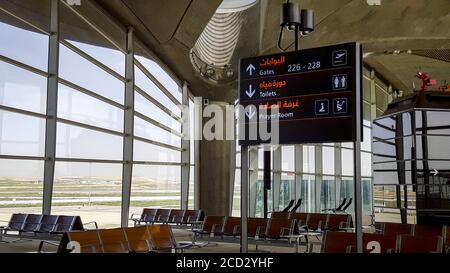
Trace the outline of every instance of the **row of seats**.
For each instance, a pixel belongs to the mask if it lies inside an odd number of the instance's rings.
[[[302,230],[311,231],[330,230],[337,231],[351,226],[351,215],[339,214],[302,213],[293,213],[277,212],[272,214],[272,217],[268,219],[264,218],[249,218],[247,223],[248,237],[258,240],[261,239],[279,239],[287,235],[297,234]],[[240,226],[242,220],[238,217],[212,216],[206,216],[202,226],[200,229],[193,230],[196,236],[208,235],[210,237],[220,236],[235,237],[240,236],[241,231]]]
[[[130,220],[133,221],[135,226],[141,225],[143,224],[148,225],[156,223],[160,223],[182,225],[191,225],[196,224],[204,219],[204,214],[202,210],[186,210],[174,209],[152,208],[144,208],[141,214],[137,218],[133,213]]]
[[[66,232],[76,230],[84,230],[84,226],[80,217],[80,216],[51,215],[32,214],[13,214],[5,227],[0,227],[0,237],[14,235],[20,238],[25,237],[33,237],[40,234],[47,235],[61,235]],[[93,221],[92,223],[96,225]]]
[[[171,226],[166,224],[157,224],[149,226],[141,226],[126,228],[103,229],[84,231],[73,231],[65,233],[61,241],[58,245],[57,253],[137,253],[160,252],[172,252],[181,251],[192,246],[192,244],[188,243],[181,244],[177,243],[172,232]],[[41,241],[38,252],[42,252],[45,244],[57,245],[51,242]]]
[[[444,250],[443,237],[429,234],[424,236],[403,235],[383,234],[375,234],[363,233],[363,252],[366,253],[442,253]],[[342,232],[326,231],[322,240],[321,253],[349,253],[356,252],[356,233]]]

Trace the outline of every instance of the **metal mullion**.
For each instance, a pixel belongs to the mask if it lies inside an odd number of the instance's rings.
[[[124,162],[120,160],[113,160],[95,159],[76,158],[55,158],[55,161],[60,162],[66,162],[85,163],[92,163],[111,164],[121,164]]]
[[[179,105],[181,104],[165,87],[153,76],[151,72],[147,70],[147,68],[143,65],[136,59],[134,61],[136,66],[156,85],[164,95],[170,99],[175,105]]]
[[[39,118],[46,119],[47,117],[47,115],[39,113],[29,111],[16,108],[2,105],[0,105],[0,110],[4,110],[4,111],[16,113],[24,115],[31,116]]]
[[[8,63],[15,66],[23,69],[36,74],[47,78],[49,75],[48,73],[32,66],[28,65],[18,61],[14,60],[3,55],[0,55],[0,60],[6,63]]]
[[[45,157],[29,156],[10,155],[1,154],[0,155],[0,159],[4,159],[19,160],[32,160],[36,161],[41,160],[39,161],[45,160]]]
[[[181,195],[180,199],[181,203],[181,209],[188,209],[189,205],[189,189],[190,167],[190,155],[191,151],[190,142],[190,127],[189,104],[188,84],[184,81],[182,89],[182,94],[183,104],[186,109],[183,109],[182,114],[187,116],[183,116],[182,130],[181,149],[181,162],[182,166],[180,176],[181,174]]]
[[[7,14],[24,23],[30,26],[36,30],[48,36],[50,36],[50,32],[47,31],[26,20],[9,11],[8,10],[1,7],[0,6],[0,10],[1,10]]]
[[[181,138],[182,136],[182,134],[171,128],[158,122],[147,116],[139,112],[135,111],[135,116],[140,118],[151,124],[172,134]]]
[[[112,130],[99,127],[82,123],[74,121],[61,118],[57,118],[57,121],[63,123],[83,128],[100,132],[109,134],[111,135],[122,136],[126,135],[124,133]]]
[[[118,73],[93,57],[85,52],[79,49],[79,48],[64,40],[60,40],[61,43],[72,51],[80,56],[98,67],[106,72],[124,83],[126,83],[126,79]]]
[[[58,91],[59,59],[59,0],[51,0],[50,5],[51,16],[50,21],[49,51],[48,56],[48,72],[49,76],[47,80],[47,94],[46,115],[47,115],[45,131],[45,155],[43,185],[43,200],[42,213],[50,216],[51,212],[55,169],[57,121]]]
[[[134,31],[132,27],[129,27],[127,34],[127,50],[125,67],[126,73],[125,96],[125,103],[126,109],[124,112],[124,127],[123,150],[123,154],[122,187],[121,214],[121,227],[128,227],[128,223],[131,200],[132,174],[133,168],[134,135],[134,119],[135,93],[134,89],[135,83],[134,58]]]
[[[159,102],[138,86],[135,86],[135,89],[137,93],[138,93],[150,102],[159,108],[174,119],[180,123],[181,123],[181,117],[180,117],[174,113],[169,109]]]
[[[139,141],[154,145],[180,152],[181,152],[181,149],[178,147],[163,143],[156,141],[141,137],[135,136],[134,139]]]
[[[162,162],[144,161],[134,161],[133,164],[142,165],[147,165],[164,166],[183,166],[183,164],[175,162]]]
[[[127,52],[107,34],[96,25],[90,21],[90,20],[85,17],[77,10],[66,2],[61,0],[62,3],[92,28],[120,51],[124,54],[127,54]]]
[[[118,108],[122,110],[125,110],[125,106],[112,100],[105,97],[94,92],[79,86],[75,84],[61,78],[58,79],[59,83],[80,92],[109,104]]]

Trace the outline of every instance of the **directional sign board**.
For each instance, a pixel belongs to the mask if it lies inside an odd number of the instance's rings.
[[[259,127],[262,123],[277,122],[279,129],[279,144],[323,143],[328,142],[351,142],[356,140],[356,126],[363,126],[356,123],[356,114],[361,115],[361,47],[357,42],[344,44],[251,58],[241,60],[239,81],[240,103],[245,109],[242,114],[241,135],[245,133],[245,137],[240,137],[239,145],[257,145],[271,142],[262,140],[259,136],[255,139],[250,139],[250,124]]]

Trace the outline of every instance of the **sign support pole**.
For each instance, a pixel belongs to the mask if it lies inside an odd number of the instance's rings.
[[[241,249],[241,253],[248,253],[248,231],[247,227],[248,216],[249,182],[249,149],[247,145],[241,147],[241,234],[240,239]]]
[[[356,126],[355,131],[356,135],[356,139],[354,143],[354,185],[355,207],[355,226],[357,249],[357,253],[363,253],[363,236],[362,227],[363,209],[362,190],[361,167],[361,154],[362,116],[361,93],[360,87],[361,85],[361,69],[360,58],[357,57],[356,72],[356,104],[356,116],[355,114],[356,123],[355,121]],[[356,56],[360,56],[361,52],[360,46],[357,46],[356,51]]]

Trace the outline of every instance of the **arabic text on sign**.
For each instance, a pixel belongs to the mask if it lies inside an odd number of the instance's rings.
[[[272,88],[281,88],[287,85],[286,81],[277,81],[275,80],[271,82],[270,81],[268,82],[264,81],[259,85],[260,89],[267,89],[265,90]]]
[[[285,63],[285,56],[281,56],[279,59],[271,58],[266,58],[264,59],[259,63],[260,67],[268,67],[273,66],[275,67],[281,65]]]

